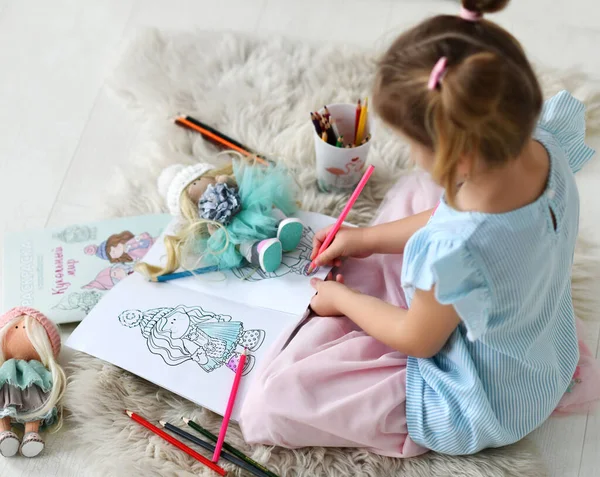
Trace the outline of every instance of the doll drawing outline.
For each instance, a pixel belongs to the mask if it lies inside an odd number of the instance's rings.
[[[213,313],[198,306],[180,305],[154,308],[143,311],[135,309],[123,310],[118,317],[119,323],[128,328],[139,328],[150,354],[159,355],[167,366],[177,366],[189,361],[196,363],[204,372],[209,373],[224,366],[235,373],[242,351],[248,350],[243,375],[249,374],[254,367],[255,359],[252,353],[258,350],[262,345],[267,333],[261,329],[244,330],[244,322],[233,320],[231,316]]]
[[[73,292],[63,296],[61,300],[51,308],[61,310],[70,311],[80,309],[84,314],[88,314],[95,305],[100,301],[102,294],[95,290],[88,290],[79,292]]]
[[[65,228],[54,234],[53,233],[53,238],[69,244],[74,243],[79,243],[88,241],[96,239],[97,227],[90,226],[84,225],[74,225]]]

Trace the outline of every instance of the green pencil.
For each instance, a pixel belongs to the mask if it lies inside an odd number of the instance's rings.
[[[261,470],[266,473],[271,477],[279,477],[278,475],[272,472],[261,464],[255,461],[249,457],[226,442],[223,444],[223,448],[239,458]],[[183,421],[189,426],[193,429],[206,437],[214,442],[217,442],[218,438],[212,433],[190,419],[184,418]]]
[[[344,136],[339,136],[337,140],[336,147],[340,147],[340,148],[344,146],[343,137]]]

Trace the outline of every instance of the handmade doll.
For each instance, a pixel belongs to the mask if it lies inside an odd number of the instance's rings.
[[[135,268],[148,276],[154,277],[173,272],[180,267],[192,269],[202,265],[216,265],[222,270],[238,267],[246,261],[267,273],[275,271],[282,262],[282,252],[293,251],[302,239],[303,225],[300,219],[289,217],[296,209],[293,179],[281,168],[237,163],[218,169],[208,163],[199,163],[191,166],[175,165],[166,169],[159,178],[158,184],[159,190],[166,200],[171,214],[181,219],[179,229],[175,235],[165,237],[167,260],[166,267],[157,267],[142,263]]]
[[[15,307],[0,317],[0,453],[5,457],[14,456],[18,451],[25,457],[36,457],[44,448],[44,441],[39,433],[40,428],[55,424],[60,425],[61,417],[59,402],[64,392],[66,383],[65,375],[57,360],[61,345],[60,335],[55,325],[44,315],[36,310],[26,307]],[[22,440],[11,429],[12,422],[24,424],[24,434]]]

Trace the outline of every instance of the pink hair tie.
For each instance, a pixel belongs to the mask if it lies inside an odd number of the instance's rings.
[[[461,6],[459,17],[467,21],[473,22],[477,22],[481,20],[483,18],[483,14],[479,12],[475,11],[469,10],[463,6]]]
[[[440,83],[442,77],[446,70],[447,62],[447,57],[441,57],[437,62],[433,68],[430,75],[428,83],[428,90],[435,90]]]

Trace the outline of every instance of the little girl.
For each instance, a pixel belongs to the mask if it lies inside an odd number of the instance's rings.
[[[579,201],[573,176],[594,154],[584,143],[584,105],[563,91],[544,104],[537,79],[519,43],[502,28],[482,18],[483,13],[500,10],[508,0],[465,0],[459,16],[434,16],[400,36],[388,50],[378,68],[373,103],[381,118],[409,142],[413,159],[443,188],[443,195],[419,175],[406,178],[391,192],[372,228],[342,229],[317,263],[341,265],[341,257],[354,257],[340,267],[335,281],[312,281],[317,293],[310,304],[316,315],[276,345],[253,381],[241,412],[241,427],[248,442],[292,447],[315,446],[360,446],[379,454],[400,457],[415,456],[429,449],[448,454],[467,454],[516,442],[542,424],[567,398],[569,405],[586,403],[598,397],[597,379],[585,379],[579,371],[572,387],[580,355],[571,295],[571,269],[578,227]],[[315,237],[313,258],[327,233],[325,229]],[[564,397],[567,389],[579,395]]]

